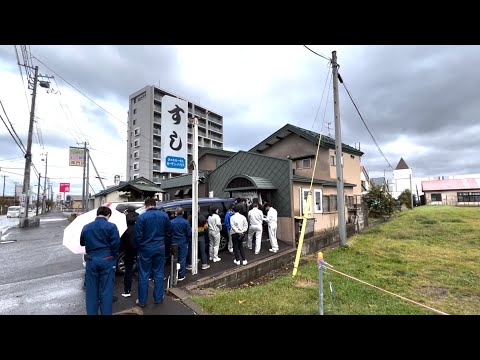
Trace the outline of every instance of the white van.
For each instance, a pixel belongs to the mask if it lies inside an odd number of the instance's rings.
[[[19,206],[9,206],[7,212],[7,218],[18,217],[20,217],[20,211],[21,207]]]

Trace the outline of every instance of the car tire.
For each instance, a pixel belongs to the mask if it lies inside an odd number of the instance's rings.
[[[116,264],[116,273],[119,275],[124,275],[125,273],[125,252],[122,252],[118,258]],[[137,262],[135,257],[133,267],[133,272],[136,272],[137,270]]]
[[[228,237],[224,236],[226,235],[222,233],[220,234],[219,251],[225,251],[223,250],[227,249],[228,243]]]

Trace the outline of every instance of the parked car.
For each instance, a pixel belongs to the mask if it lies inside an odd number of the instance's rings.
[[[20,217],[20,213],[22,212],[23,213],[25,211],[21,211],[21,207],[19,206],[9,206],[7,210],[7,218],[11,218],[18,217],[16,218]]]
[[[222,223],[222,229],[220,239],[219,251],[222,251],[226,249],[228,244],[228,235],[224,225],[224,219],[230,205],[234,203],[235,199],[233,198],[210,198],[199,198],[198,201],[200,208],[200,214],[201,214],[208,218],[210,208],[217,207],[219,208],[219,213]],[[172,220],[175,216],[175,211],[176,207],[181,206],[184,210],[184,219],[191,215],[192,209],[192,199],[183,199],[181,200],[174,200],[157,202],[157,207],[168,213]],[[136,212],[143,213],[146,209],[140,209]]]
[[[144,202],[110,202],[102,205],[108,207],[113,210],[120,211],[118,212],[124,213],[128,206],[134,206],[137,210],[144,207]],[[125,250],[121,244],[119,255],[117,259],[116,268],[116,273],[122,276],[125,272],[125,260],[124,262],[125,254]],[[136,258],[134,260],[134,265],[133,267],[134,273],[137,269]],[[85,259],[83,254],[82,259],[83,265],[85,268],[86,264]]]

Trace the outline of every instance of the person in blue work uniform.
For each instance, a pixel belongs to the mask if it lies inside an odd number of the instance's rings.
[[[186,260],[188,252],[188,243],[191,242],[192,235],[191,226],[189,222],[183,216],[185,210],[181,207],[177,207],[175,211],[176,217],[171,221],[172,233],[172,244],[178,244],[178,256],[180,265],[180,269],[178,275],[178,281],[182,281],[185,279],[186,269]]]
[[[111,209],[103,206],[97,208],[97,216],[95,220],[83,227],[80,238],[80,245],[85,246],[86,256],[86,305],[87,315],[98,315],[99,308],[101,315],[112,315],[113,294],[115,275],[115,266],[120,246],[120,238],[117,226],[108,221],[112,213]]]
[[[150,274],[153,272],[154,283],[153,298],[155,304],[163,302],[164,290],[165,245],[170,242],[171,232],[171,224],[167,213],[156,208],[156,199],[149,198],[145,200],[145,205],[146,211],[137,218],[135,229],[135,238],[137,250],[138,286],[138,296],[137,303],[141,308],[146,305],[148,294],[148,282]]]

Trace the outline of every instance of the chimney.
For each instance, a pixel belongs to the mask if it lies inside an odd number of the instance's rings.
[[[115,175],[114,178],[114,182],[115,186],[119,185],[120,181],[120,175]]]

